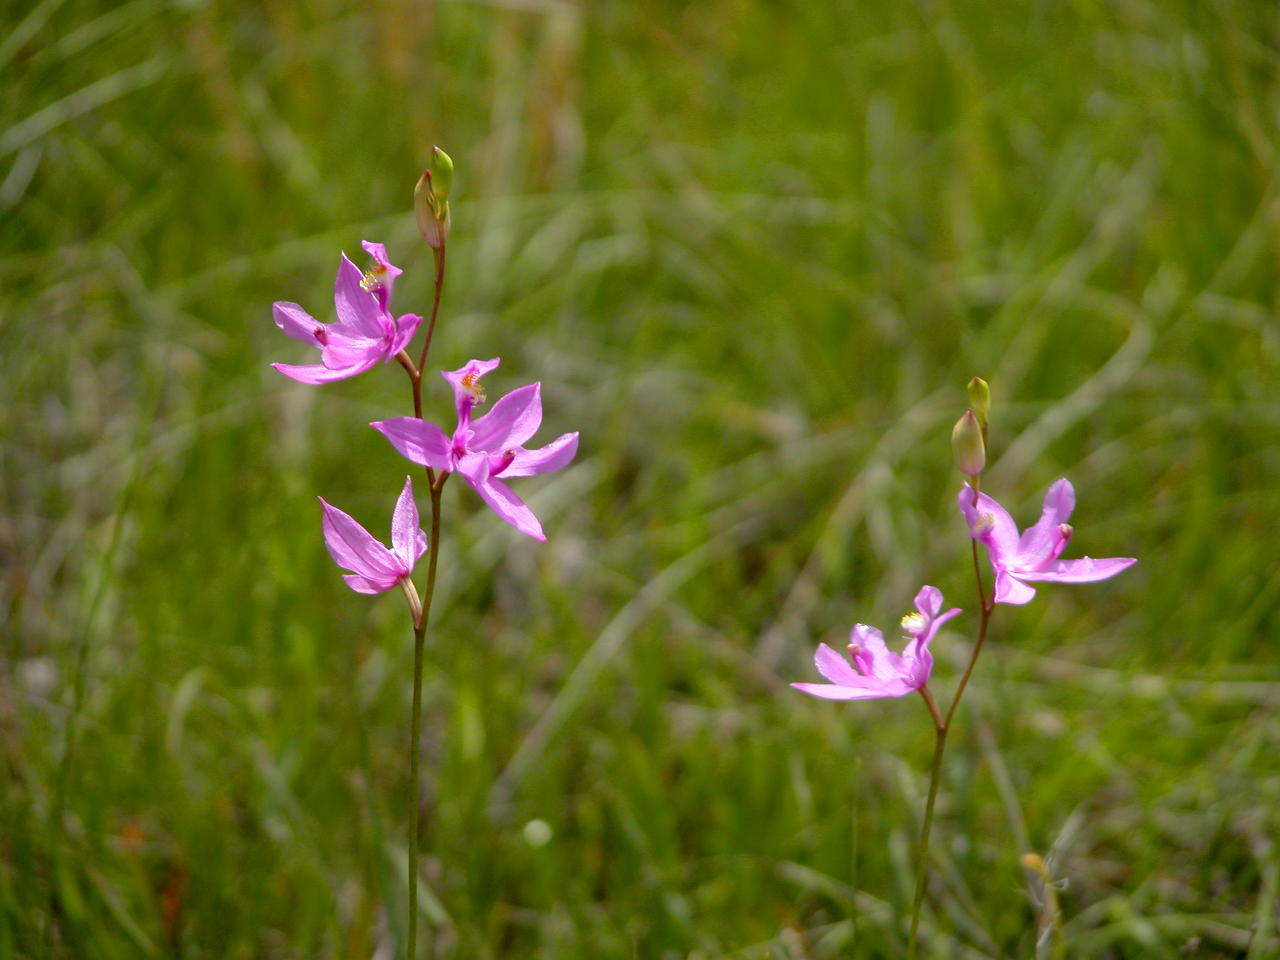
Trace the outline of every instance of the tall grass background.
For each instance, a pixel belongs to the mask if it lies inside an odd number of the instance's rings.
[[[266,365],[303,357],[270,323],[272,300],[297,300],[325,319],[339,251],[382,239],[405,272],[395,296],[402,311],[429,305],[432,257],[412,225],[409,194],[433,142],[458,163],[447,286],[433,367],[500,354],[490,394],[541,379],[550,435],[580,429],[582,451],[572,468],[522,485],[551,536],[540,546],[497,522],[462,484],[450,484],[425,692],[424,916],[434,957],[810,959],[901,954],[931,738],[925,709],[912,699],[836,706],[795,694],[817,640],[841,644],[854,621],[893,625],[924,581],[970,612],[937,640],[937,686],[954,685],[977,618],[947,439],[970,375],[989,378],[996,401],[987,488],[1027,523],[1049,481],[1068,475],[1078,490],[1075,554],[1139,556],[1139,566],[1105,585],[1043,588],[1032,606],[1000,609],[948,753],[924,932],[930,956],[1027,958],[1054,924],[1024,852],[1048,858],[1069,957],[1276,957],[1280,892],[1280,327],[1276,316],[1280,218],[1280,26],[1273,4],[1226,0],[599,3],[8,0],[0,41],[0,957],[391,958],[403,920],[411,634],[398,596],[364,599],[346,590],[321,544],[317,493],[382,531],[407,466],[365,422],[408,413],[408,387],[395,365],[323,389],[294,385]],[[445,385],[430,378],[429,418],[449,419]]]

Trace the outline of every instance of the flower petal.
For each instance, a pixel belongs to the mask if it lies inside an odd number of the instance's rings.
[[[966,483],[959,492],[958,503],[969,527],[970,536],[987,546],[993,566],[998,568],[1006,565],[1015,558],[1018,544],[1018,529],[1012,518],[1000,504],[984,493],[979,493],[975,507],[972,488]]]
[[[396,333],[386,350],[384,359],[389,360],[406,347],[413,338],[423,319],[420,315],[413,314],[404,314],[396,320]]]
[[[811,683],[790,683],[793,688],[817,697],[834,700],[859,700],[903,696],[914,689],[901,680],[884,683],[868,678],[862,678],[864,684],[857,686]]]
[[[528,506],[521,500],[502,482],[489,476],[487,455],[475,454],[466,457],[459,465],[459,471],[487,504],[506,522],[535,539],[542,541],[546,539],[539,521]]]
[[[1075,496],[1073,486],[1063,477],[1052,484],[1046,494],[1041,515],[1038,521],[1023,532],[1018,544],[1016,565],[1020,568],[1033,569],[1055,558],[1067,541],[1061,534],[1061,525],[1069,520],[1075,506]]]
[[[535,433],[542,420],[542,411],[540,399],[540,384],[535,383],[517,389],[499,399],[487,413],[471,424],[472,434],[468,448],[495,454],[521,445]]]
[[[862,672],[881,681],[887,681],[900,677],[902,670],[901,656],[889,651],[885,644],[882,633],[877,628],[857,623],[851,632],[850,641],[852,647],[851,654],[853,661]]]
[[[453,388],[455,396],[455,403],[460,422],[468,419],[471,408],[477,402],[477,394],[483,397],[483,391],[479,389],[476,380],[500,366],[500,357],[485,361],[473,359],[457,370],[451,371],[442,371],[442,375]]]
[[[382,433],[397,451],[412,462],[433,468],[447,471],[453,468],[449,439],[439,427],[427,421],[411,417],[403,417],[384,421],[372,422],[370,426]]]
[[[816,648],[814,661],[819,673],[834,684],[842,686],[857,686],[866,679],[855,670],[847,657],[842,655],[823,642]]]
[[[335,310],[340,322],[368,339],[380,340],[385,332],[381,311],[375,296],[362,287],[363,273],[344,253],[335,278],[334,299]]]
[[[393,514],[391,533],[391,542],[393,551],[404,567],[405,573],[411,572],[423,551],[418,549],[420,541],[425,549],[425,540],[419,524],[419,512],[414,498],[411,478],[407,477]]]
[[[270,365],[279,372],[297,381],[310,384],[319,384],[333,382],[358,375],[368,368],[367,366],[342,369],[332,369],[322,365],[295,365],[279,363],[274,363]]]
[[[1005,603],[1015,605],[1022,605],[1028,603],[1035,595],[1035,588],[1029,586],[1016,579],[1005,570],[997,570],[993,599],[997,603]]]
[[[942,606],[943,596],[939,589],[929,585],[924,585],[916,596],[914,602],[916,609],[925,617],[926,621],[932,621],[937,615]]]
[[[526,476],[551,472],[562,468],[572,461],[576,454],[578,446],[578,432],[565,434],[543,447],[532,450],[521,448],[515,449],[513,459],[498,475],[503,477]]]
[[[1054,582],[1073,583],[1094,582],[1107,579],[1125,570],[1136,562],[1136,558],[1114,558],[1096,559],[1085,557],[1078,559],[1055,561],[1041,570],[1030,572],[1017,571],[1017,575],[1020,579],[1039,582]]]
[[[344,574],[343,579],[352,590],[364,594],[378,594],[392,589],[397,583],[397,579],[372,579],[356,574]]]
[[[399,576],[399,566],[390,550],[370,535],[366,529],[345,512],[327,503],[323,498],[319,498],[323,513],[322,526],[325,542],[332,558],[338,566],[372,580],[383,581],[389,576],[393,583]]]
[[[367,241],[362,241],[362,247],[372,258],[380,269],[378,279],[385,288],[387,300],[390,300],[395,279],[404,272],[389,262],[384,244]]]
[[[323,332],[325,327],[296,303],[280,301],[273,304],[273,319],[277,326],[290,337],[317,348],[322,345],[321,340],[317,338],[317,331]]]

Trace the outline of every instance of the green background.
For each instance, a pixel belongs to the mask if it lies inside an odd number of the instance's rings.
[[[901,955],[932,733],[918,698],[838,705],[801,696],[785,684],[814,678],[813,644],[841,644],[856,620],[892,627],[926,581],[967,611],[936,640],[935,689],[950,691],[971,647],[976,605],[947,438],[971,375],[989,378],[995,399],[987,489],[1028,524],[1052,479],[1070,476],[1079,496],[1071,555],[1138,556],[1138,566],[1106,584],[1044,587],[1030,606],[999,608],[947,755],[925,932],[928,956],[1028,958],[1049,924],[1021,854],[1049,856],[1069,957],[1269,957],[1280,951],[1280,718],[1280,327],[1276,317],[1280,219],[1280,26],[1272,3],[1223,0],[593,3],[273,0],[262,4],[7,0],[0,42],[0,957],[392,958],[404,923],[411,635],[400,595],[364,598],[345,589],[321,542],[318,493],[383,534],[407,466],[365,422],[410,412],[408,384],[395,364],[324,388],[291,383],[266,364],[312,358],[271,324],[271,301],[293,299],[327,320],[338,253],[380,239],[406,272],[395,292],[400,311],[428,309],[432,265],[411,217],[411,190],[434,142],[457,161],[449,271],[431,370],[500,355],[489,396],[540,379],[547,416],[538,441],[581,430],[580,456],[562,473],[517,482],[550,535],[539,545],[496,520],[462,482],[450,483],[424,697],[424,916],[432,956],[690,960]],[[430,373],[426,416],[448,423],[449,393]]]

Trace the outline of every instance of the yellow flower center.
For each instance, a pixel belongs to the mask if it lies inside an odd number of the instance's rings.
[[[486,399],[486,395],[482,386],[479,381],[480,374],[474,373],[467,373],[461,379],[462,386],[470,396],[474,403],[484,403]]]
[[[924,630],[926,624],[925,619],[919,612],[912,612],[902,617],[901,621],[901,625],[906,632],[913,635],[917,635]]]

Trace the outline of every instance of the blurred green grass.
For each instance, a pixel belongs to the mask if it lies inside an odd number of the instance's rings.
[[[947,439],[970,375],[989,377],[998,405],[989,488],[1025,521],[1054,477],[1076,482],[1078,551],[1140,557],[1138,567],[1104,586],[1044,589],[1031,607],[1001,610],[948,756],[926,933],[937,956],[1033,956],[1038,916],[1019,855],[1052,852],[1070,957],[1266,957],[1277,947],[1280,635],[1280,384],[1277,22],[1272,4],[1243,2],[673,3],[197,2],[47,0],[6,6],[0,32],[0,624],[0,818],[0,956],[45,956],[52,889],[59,905],[55,957],[388,957],[404,912],[403,851],[411,648],[399,600],[358,598],[343,587],[319,537],[318,493],[381,529],[405,466],[363,422],[406,412],[408,393],[396,368],[318,390],[288,383],[265,364],[300,357],[269,321],[272,300],[295,299],[322,316],[339,250],[380,238],[407,272],[396,292],[402,310],[430,303],[430,254],[414,233],[408,195],[433,141],[459,164],[448,285],[433,366],[501,354],[493,391],[541,379],[550,435],[579,428],[583,451],[572,469],[522,485],[551,535],[539,546],[498,525],[463,488],[451,489],[425,701],[427,916],[437,957],[657,958],[894,956],[900,953],[931,736],[918,703],[829,705],[794,694],[816,640],[839,641],[855,620],[891,624],[923,581],[972,608]],[[85,695],[59,836],[59,772],[77,676]],[[937,643],[943,687],[966,657],[971,615]]]

